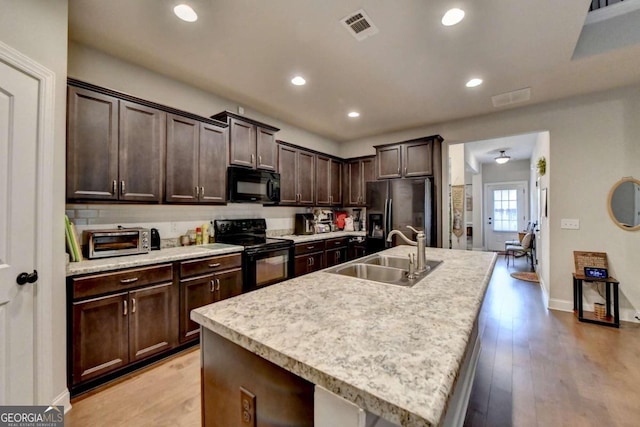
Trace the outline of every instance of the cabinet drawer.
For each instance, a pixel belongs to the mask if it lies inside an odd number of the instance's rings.
[[[169,281],[173,281],[173,271],[172,264],[162,264],[141,268],[124,270],[116,272],[89,276],[85,277],[72,279],[73,285],[73,298],[75,299],[94,296],[102,294],[130,289],[151,284]]]
[[[327,250],[328,250],[341,247],[346,247],[348,244],[348,237],[343,237],[339,238],[329,239],[325,241],[326,249]]]
[[[301,255],[319,251],[325,251],[325,241],[314,241],[316,242],[300,243],[295,245],[295,255]]]
[[[217,271],[240,267],[241,265],[241,254],[233,254],[231,255],[219,256],[201,259],[180,262],[180,277],[185,278]]]

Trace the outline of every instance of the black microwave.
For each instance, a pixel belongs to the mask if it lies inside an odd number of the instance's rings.
[[[228,200],[231,202],[252,203],[275,204],[280,202],[280,174],[278,173],[231,166],[228,169]]]

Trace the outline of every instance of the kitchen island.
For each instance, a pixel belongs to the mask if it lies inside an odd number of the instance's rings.
[[[371,414],[375,414],[392,423],[404,426],[439,426],[447,414],[458,379],[471,351],[477,351],[474,334],[477,330],[477,318],[496,259],[495,253],[489,253],[427,248],[427,259],[444,260],[441,265],[411,288],[390,285],[320,271],[192,311],[191,318],[202,326],[207,333],[212,332],[309,382],[349,401]],[[396,246],[382,254],[406,257],[416,249],[409,246]],[[216,362],[203,360],[204,364]]]

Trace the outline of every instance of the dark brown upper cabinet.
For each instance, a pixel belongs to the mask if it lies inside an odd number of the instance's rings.
[[[67,164],[67,198],[71,200],[115,200],[145,202],[160,202],[162,198],[162,165],[165,131],[164,131],[166,115],[163,111],[81,88],[70,87],[68,95]]]
[[[314,153],[283,144],[278,144],[278,169],[281,177],[280,190],[280,205],[308,205],[313,206],[315,203],[315,166],[316,155]]]
[[[229,123],[229,164],[239,166],[243,166],[263,170],[276,171],[277,161],[277,146],[275,138],[275,134],[279,129],[269,125],[241,116],[235,114],[228,111],[225,111],[210,117],[213,119]]]
[[[366,156],[368,157],[346,160],[344,168],[344,202],[345,206],[366,206],[366,182],[375,180],[375,165],[376,161],[375,156]]]
[[[316,204],[322,206],[338,206],[342,205],[342,172],[343,162],[339,160],[326,156],[318,154],[316,157]]]
[[[69,87],[68,94],[67,182],[67,199],[72,200],[113,200],[143,202],[160,202],[162,198],[163,169],[162,165],[165,136],[165,125],[166,115],[163,111],[81,88]]]
[[[226,176],[227,124],[73,79],[68,79],[67,142],[67,170],[66,197],[69,202],[96,201],[122,201],[131,202],[194,201],[225,202]],[[164,195],[165,184],[167,132],[172,132],[171,137],[181,143],[170,142],[172,171],[173,175],[169,180],[171,194]],[[197,148],[216,160],[210,160],[211,168],[200,168],[193,158],[203,159],[204,155],[197,153]],[[184,168],[180,174],[176,172],[181,162],[189,170],[184,177]],[[225,163],[222,167],[219,158],[223,156]],[[167,126],[167,115],[173,117]],[[178,115],[189,120],[176,120]],[[217,141],[224,137],[224,145]],[[196,185],[200,191],[194,195]],[[206,191],[202,197],[202,186]]]
[[[227,129],[188,118],[172,114],[167,114],[167,140],[165,201],[173,203],[226,203]]]
[[[377,170],[376,175],[377,179],[430,176],[434,175],[434,161],[441,161],[434,157],[434,150],[439,149],[442,139],[438,134],[401,143],[388,145],[376,146],[377,160]]]

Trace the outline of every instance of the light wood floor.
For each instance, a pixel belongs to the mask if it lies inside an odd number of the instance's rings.
[[[507,268],[501,256],[493,275],[481,313],[479,326],[482,337],[482,348],[465,423],[468,427],[553,426],[640,426],[640,325],[624,323],[620,330],[578,322],[571,313],[549,311],[544,308],[538,284],[512,279],[509,272],[528,269],[523,259],[516,260],[516,266]],[[200,426],[199,350],[195,349],[176,356],[139,374],[132,374],[122,381],[72,401],[73,408],[65,417],[66,427],[92,426]]]

